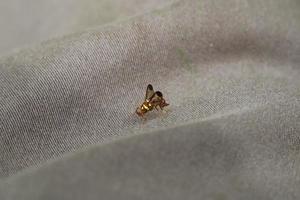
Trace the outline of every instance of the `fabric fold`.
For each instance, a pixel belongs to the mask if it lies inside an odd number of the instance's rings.
[[[227,1],[190,0],[175,2],[169,5],[123,21],[46,41],[0,59],[0,175],[3,182],[0,191],[4,199],[26,194],[25,199],[46,197],[50,199],[52,195],[69,195],[56,188],[56,177],[66,174],[68,181],[72,182],[72,176],[76,174],[74,184],[69,186],[62,179],[62,188],[72,190],[84,183],[88,185],[82,189],[86,195],[90,189],[97,194],[99,186],[107,197],[113,198],[123,194],[130,199],[175,199],[185,194],[195,200],[198,195],[204,198],[218,198],[269,199],[292,199],[300,196],[297,190],[298,184],[298,161],[300,118],[300,83],[299,79],[300,47],[300,6],[297,0],[277,1],[272,0],[260,1],[231,0]],[[166,113],[152,111],[144,123],[134,112],[143,100],[146,87],[149,83],[162,92],[170,105]],[[121,137],[120,141],[101,146],[92,157],[78,156],[64,161],[64,155],[70,152],[76,152],[91,145],[98,144]],[[124,162],[128,169],[109,178],[104,173],[109,168],[110,164],[118,169],[124,164],[119,145],[123,145],[128,154]],[[31,173],[26,173],[27,168],[34,168],[60,156],[61,161]],[[99,178],[95,185],[82,180],[81,173]],[[21,189],[26,180],[32,181],[27,187],[39,188],[33,193]],[[141,160],[134,164],[131,175],[129,163],[134,162],[137,154]],[[170,163],[164,163],[160,166],[157,162],[167,158],[171,153]],[[131,140],[121,138],[134,134],[143,135]],[[223,119],[205,123],[205,119],[212,119],[217,116]],[[129,186],[123,190],[116,180],[123,184],[129,182]],[[191,158],[181,149],[182,145],[190,151]],[[142,160],[143,153],[151,155],[150,160]],[[134,195],[131,189],[137,187],[140,193]],[[140,176],[145,173],[147,178],[143,184]],[[87,169],[77,168],[72,166],[72,162]],[[180,166],[180,157],[187,162]],[[144,169],[150,162],[157,163]],[[164,191],[159,191],[159,186],[166,187]],[[264,110],[256,112],[257,108],[269,108]],[[47,183],[52,189],[46,192]],[[24,177],[17,174],[24,170]],[[101,160],[100,165],[97,159],[98,153]],[[180,180],[175,180],[178,171]],[[219,193],[212,188],[221,188]],[[98,163],[102,168],[96,170]],[[74,196],[62,196],[66,199]],[[140,150],[134,151],[135,145]],[[197,160],[198,153],[202,159]]]

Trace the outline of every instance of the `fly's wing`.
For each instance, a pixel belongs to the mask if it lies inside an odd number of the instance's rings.
[[[155,94],[153,88],[153,87],[150,83],[147,87],[146,91],[145,100],[149,100],[150,102],[151,97]]]
[[[163,96],[161,92],[159,91],[158,91],[154,93],[150,99],[150,104],[154,105],[155,106],[160,104],[163,98]]]

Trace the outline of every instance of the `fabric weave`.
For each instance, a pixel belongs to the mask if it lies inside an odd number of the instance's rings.
[[[0,58],[0,199],[158,199],[299,199],[300,93],[300,3],[296,0],[279,1],[237,0],[220,1],[208,0],[193,0],[168,2],[152,1],[142,14],[103,26],[87,29],[46,41]],[[148,114],[145,123],[133,112],[143,101],[146,87],[149,83],[162,92],[169,105],[166,113],[154,111]],[[135,1],[130,1],[127,8],[134,7]]]

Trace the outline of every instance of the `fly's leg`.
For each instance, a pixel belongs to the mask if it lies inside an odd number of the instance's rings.
[[[158,112],[159,111],[158,107],[162,108],[158,105],[156,105],[155,108]]]
[[[163,110],[163,106],[161,106],[160,104],[158,105],[161,110]]]

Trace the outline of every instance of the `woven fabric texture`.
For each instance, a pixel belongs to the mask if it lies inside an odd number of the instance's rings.
[[[115,7],[116,13],[95,15],[94,0],[86,7],[93,17],[77,17],[83,20],[72,27],[62,25],[69,24],[68,19],[59,23],[64,28],[41,34],[37,40],[28,36],[26,41],[7,42],[7,48],[26,45],[58,35],[63,35],[16,51],[0,58],[0,199],[173,199],[300,199],[300,153],[300,4],[298,0],[267,0],[263,1],[231,0],[226,1],[204,0],[169,1],[148,1],[142,5],[132,0],[124,7]],[[145,122],[134,113],[143,100],[147,83],[152,83],[155,90],[160,90],[169,104],[165,112],[154,111],[147,114]],[[70,8],[70,12],[62,15],[72,16],[79,14]],[[64,0],[62,6],[78,4]],[[122,1],[113,0],[111,5],[118,5]],[[100,5],[100,11],[109,8]]]

